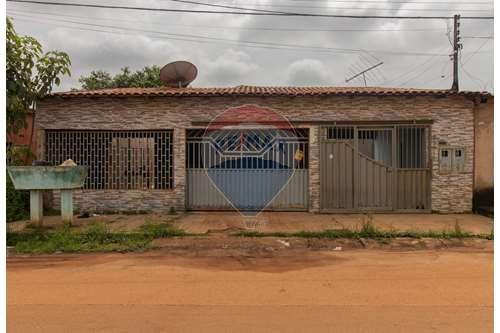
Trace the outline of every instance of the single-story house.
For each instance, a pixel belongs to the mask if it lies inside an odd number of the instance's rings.
[[[89,166],[89,174],[84,188],[75,192],[75,208],[81,211],[147,211],[231,209],[254,210],[299,210],[315,212],[471,212],[474,186],[475,108],[492,97],[489,93],[442,90],[364,87],[275,87],[238,86],[226,88],[123,88],[89,91],[55,92],[38,103],[35,125],[38,158],[56,165],[71,157],[77,164]],[[266,123],[264,118],[237,122],[240,114],[275,114],[289,122],[295,135]],[[206,130],[224,112],[229,126],[220,126],[213,132]]]

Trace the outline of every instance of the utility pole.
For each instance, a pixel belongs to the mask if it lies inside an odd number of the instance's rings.
[[[460,28],[459,30],[460,24],[460,15],[454,15],[454,27],[453,50],[453,81],[451,89],[453,91],[458,91],[459,89],[458,67],[458,63],[459,51],[462,46],[460,42]]]

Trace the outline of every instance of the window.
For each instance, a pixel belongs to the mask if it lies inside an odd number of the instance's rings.
[[[398,160],[400,168],[426,168],[428,163],[427,157],[428,155],[428,128],[419,126],[400,126],[397,133],[398,137]]]
[[[465,154],[463,148],[440,148],[439,162],[440,170],[449,172],[452,171],[460,172],[464,171],[465,167]]]
[[[354,138],[354,127],[348,126],[339,126],[337,127],[329,127],[327,130],[327,139],[332,140],[353,140]]]
[[[51,130],[46,132],[46,160],[52,165],[57,165],[68,159],[74,160],[76,164],[89,166],[89,173],[83,188],[90,189],[168,189],[173,187],[173,176],[172,131],[75,131]]]

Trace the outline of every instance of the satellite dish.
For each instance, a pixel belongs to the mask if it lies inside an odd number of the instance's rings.
[[[189,62],[185,61],[176,61],[168,64],[163,67],[160,71],[160,79],[166,86],[182,88],[186,87],[196,78],[197,74],[197,70],[196,66]]]

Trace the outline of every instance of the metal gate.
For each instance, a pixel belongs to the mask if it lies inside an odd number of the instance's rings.
[[[399,125],[370,127],[343,125],[322,128],[321,133],[320,171],[321,179],[321,210],[326,211],[386,211],[390,210],[423,211],[430,209],[430,179],[429,138],[429,127],[422,125]]]
[[[208,132],[204,130],[188,130],[186,148],[187,191],[186,196],[186,208],[193,210],[220,210],[235,209],[251,211],[270,210],[306,210],[308,206],[308,133],[306,129],[233,129]]]

